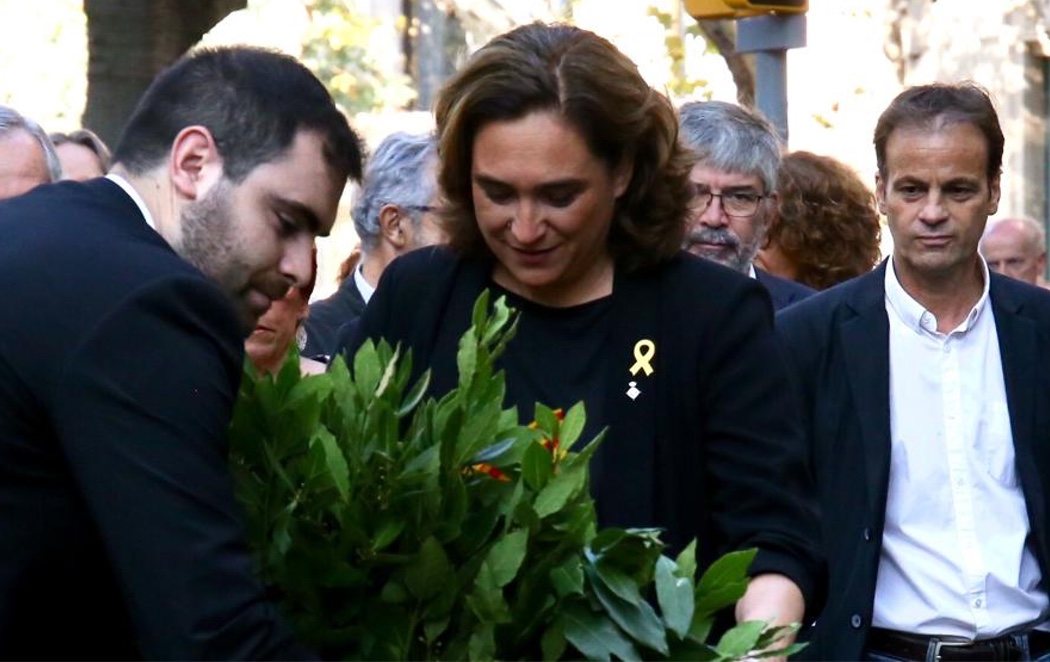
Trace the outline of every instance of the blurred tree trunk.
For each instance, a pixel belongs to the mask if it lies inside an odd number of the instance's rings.
[[[728,20],[697,20],[698,25],[705,40],[719,52],[726,63],[737,89],[737,99],[739,104],[749,108],[754,106],[755,98],[755,78],[753,58],[736,52],[735,22]]]
[[[447,78],[455,72],[466,50],[466,37],[454,3],[437,0],[403,0],[403,12],[407,20],[403,45],[405,56],[405,72],[413,80],[418,94],[413,104],[414,109],[431,110],[439,90]]]
[[[174,61],[196,43],[212,27],[232,11],[246,7],[248,0],[83,0],[88,27],[88,92],[83,124],[96,132],[114,148],[123,127],[139,98],[156,74]]]

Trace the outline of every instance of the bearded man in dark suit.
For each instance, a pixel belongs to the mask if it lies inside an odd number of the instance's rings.
[[[694,152],[697,159],[689,175],[695,192],[684,248],[695,255],[721,264],[755,279],[762,284],[770,295],[774,310],[780,310],[809,296],[815,292],[805,285],[776,276],[754,266],[754,259],[765,242],[769,229],[776,218],[777,196],[776,187],[781,160],[781,142],[773,126],[759,112],[721,101],[687,102],[678,111],[681,141]]]
[[[812,464],[823,509],[823,546],[830,576],[827,606],[816,622],[812,646],[802,654],[817,659],[1040,660],[1050,652],[1048,578],[1050,519],[1050,372],[1042,368],[1050,358],[1050,292],[990,272],[977,247],[988,218],[998,210],[1004,137],[991,99],[977,86],[936,84],[907,89],[883,112],[874,131],[877,161],[876,198],[895,242],[892,256],[875,271],[815,295],[778,315],[778,329],[801,390]]]
[[[253,573],[226,462],[226,430],[241,374],[244,336],[270,302],[309,278],[314,237],[329,232],[347,176],[360,178],[360,143],[320,82],[293,58],[255,48],[229,48],[192,53],[161,74],[141,99],[116,150],[111,175],[81,183],[56,183],[0,204],[0,281],[8,292],[0,324],[0,657],[230,659],[301,656]]]

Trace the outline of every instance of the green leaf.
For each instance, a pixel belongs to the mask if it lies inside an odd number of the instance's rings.
[[[614,543],[607,546],[597,555],[603,565],[610,565],[631,577],[638,586],[645,585],[652,581],[656,562],[663,549],[663,544],[660,540],[660,531],[655,529],[628,529]]]
[[[550,580],[559,598],[564,598],[570,595],[583,593],[583,587],[584,579],[582,563],[579,558],[572,558],[564,564],[555,568],[550,571]]]
[[[359,349],[354,358],[353,379],[361,395],[367,398],[373,396],[382,371],[380,361],[374,344],[368,339]]]
[[[676,575],[676,564],[667,557],[661,556],[657,561],[655,577],[658,602],[667,627],[681,638],[685,638],[688,633],[694,610],[694,589],[691,580]]]
[[[414,456],[409,459],[401,473],[402,477],[412,476],[414,474],[419,474],[436,476],[440,469],[439,446],[434,445],[424,449]]]
[[[569,409],[559,427],[559,443],[563,449],[570,449],[576,442],[579,438],[585,426],[586,418],[583,402],[578,402]]]
[[[690,626],[688,637],[698,643],[705,643],[710,635],[715,620],[711,616],[697,618],[694,611],[694,618]]]
[[[540,430],[546,433],[551,434],[556,433],[558,426],[558,422],[553,410],[549,407],[540,403],[536,403],[535,408],[535,420]]]
[[[529,487],[537,491],[542,490],[548,483],[553,475],[553,459],[550,451],[537,442],[532,442],[527,446],[522,459],[522,476]]]
[[[609,527],[601,530],[595,537],[590,546],[594,553],[600,556],[620,542],[627,534],[625,530],[620,528]]]
[[[543,660],[559,660],[564,653],[567,643],[563,621],[559,619],[546,629],[541,639],[541,650]]]
[[[397,411],[397,417],[402,418],[411,413],[419,405],[428,389],[431,375],[430,370],[426,370],[419,378],[413,386],[411,391],[406,395]]]
[[[590,586],[598,600],[615,623],[636,641],[649,648],[666,656],[668,651],[665,629],[662,622],[648,603],[640,599],[636,602],[630,602],[621,598],[608,588],[595,569],[585,567]]]
[[[756,553],[756,548],[729,553],[716,560],[703,574],[696,588],[695,611],[697,617],[704,618],[728,606],[735,604],[745,593],[748,582],[747,572]]]
[[[796,623],[780,626],[770,626],[764,629],[760,637],[756,643],[756,648],[761,649],[768,649],[784,637],[794,634],[800,629],[800,625]]]
[[[474,589],[466,600],[468,605],[480,621],[484,623],[502,623],[510,620],[510,612],[502,591],[496,582],[491,567],[483,562],[474,583]]]
[[[690,543],[677,557],[675,561],[677,568],[675,571],[676,576],[689,579],[691,583],[695,582],[697,566],[696,553],[696,541],[694,538]]]
[[[513,330],[512,319],[517,319],[514,311],[507,305],[505,296],[500,296],[496,301],[493,307],[493,313],[488,325],[482,337],[482,343],[488,346],[494,342],[500,334],[512,334]]]
[[[473,328],[482,329],[489,324],[489,302],[491,295],[489,290],[485,288],[477,298],[473,306],[471,319]],[[499,301],[505,298],[500,296]]]
[[[326,428],[320,427],[315,432],[311,444],[320,444],[323,449],[326,466],[341,497],[346,500],[349,496],[349,470],[346,459],[335,438]]]
[[[493,660],[496,656],[496,652],[494,632],[494,626],[491,624],[483,624],[477,628],[471,636],[468,649],[469,653],[469,659],[474,660]]]
[[[525,557],[528,540],[528,531],[524,529],[519,529],[508,534],[496,542],[490,549],[483,564],[488,565],[491,570],[495,586],[502,587],[511,582],[517,574],[520,567]]]
[[[774,657],[783,658],[789,658],[808,647],[808,642],[801,642],[799,643],[794,643],[787,647],[764,650],[759,653],[752,653],[749,658],[761,659]]]
[[[453,573],[453,569],[441,544],[431,535],[423,543],[415,561],[406,569],[405,580],[406,587],[416,597],[424,600],[433,597],[447,584],[448,577]]]
[[[542,519],[561,510],[570,499],[582,490],[586,483],[587,474],[585,467],[570,467],[563,471],[549,482],[540,492],[535,499],[534,508],[538,516]]]
[[[746,621],[735,626],[723,634],[716,647],[718,653],[730,659],[740,659],[754,649],[764,628],[768,625],[763,621]]]
[[[592,612],[584,605],[573,603],[565,606],[561,612],[561,619],[564,624],[564,636],[585,658],[592,660],[609,660],[613,655],[622,660],[637,660],[641,659],[634,646],[607,616]]]
[[[472,327],[461,338],[457,354],[457,365],[459,373],[459,383],[461,387],[465,387],[472,383],[476,371],[478,360],[478,353],[477,340],[475,331]]]
[[[402,532],[406,524],[405,519],[385,519],[376,531],[373,538],[372,547],[372,551],[381,551],[393,542]]]
[[[450,620],[447,616],[439,619],[427,621],[423,627],[425,637],[428,643],[433,643],[448,627]]]
[[[396,580],[391,580],[384,585],[380,593],[380,600],[388,603],[397,604],[405,602],[409,599],[409,595],[402,584]]]
[[[614,566],[607,563],[603,563],[599,560],[594,566],[597,576],[604,584],[610,590],[620,598],[630,603],[638,602],[642,600],[638,585],[627,575],[621,572]]]

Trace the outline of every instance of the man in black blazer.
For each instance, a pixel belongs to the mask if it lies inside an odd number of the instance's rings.
[[[329,231],[347,175],[360,177],[360,144],[320,82],[293,58],[247,47],[197,51],[160,75],[139,103],[117,148],[112,173],[105,178],[44,186],[0,204],[0,280],[6,293],[0,325],[0,658],[70,658],[250,659],[302,657],[253,573],[226,461],[226,431],[241,373],[244,336],[271,301],[308,278],[314,236]]]
[[[764,242],[771,224],[775,218],[777,201],[776,184],[781,158],[781,143],[772,125],[758,113],[725,101],[689,102],[678,109],[681,140],[699,157],[690,174],[696,194],[691,222],[684,248],[694,254],[721,264],[758,280],[769,292],[775,310],[780,310],[813,294],[813,289],[755,268],[753,261]]]
[[[1050,651],[1050,636],[1046,632],[1050,515],[1046,479],[1050,474],[1050,372],[1040,368],[1050,359],[1050,293],[991,273],[976,250],[987,219],[999,206],[1003,136],[990,98],[974,85],[936,85],[908,89],[894,100],[880,118],[874,133],[877,159],[876,196],[894,239],[894,254],[877,270],[810,298],[778,315],[778,329],[801,390],[812,465],[823,508],[823,542],[829,575],[827,606],[817,620],[808,656],[819,659],[1033,659]]]

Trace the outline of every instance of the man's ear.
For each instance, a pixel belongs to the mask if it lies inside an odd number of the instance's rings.
[[[886,208],[886,183],[879,172],[876,172],[875,177],[875,196],[879,212],[883,215],[887,215]]]
[[[1001,196],[1000,175],[996,175],[989,180],[989,203],[986,209],[989,216],[991,216],[997,213]]]
[[[182,129],[177,135],[172,144],[169,163],[169,174],[173,189],[184,200],[197,200],[223,177],[223,162],[212,134],[205,126],[193,125]]]
[[[383,238],[397,250],[405,248],[409,241],[409,229],[405,224],[411,222],[403,213],[400,207],[395,204],[389,203],[384,205],[379,212],[379,231]]]
[[[770,238],[775,228],[780,222],[779,207],[775,193],[771,195],[770,203],[773,204],[768,213],[765,234],[759,248],[763,250],[770,248]]]

